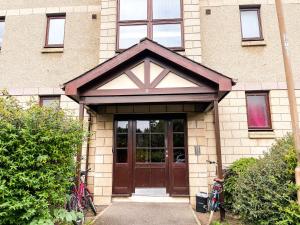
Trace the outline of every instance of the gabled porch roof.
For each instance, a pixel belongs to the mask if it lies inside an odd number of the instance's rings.
[[[81,75],[65,83],[63,88],[66,95],[78,102],[88,105],[138,103],[177,102],[205,103],[206,107],[215,100],[220,101],[225,95],[231,91],[232,87],[235,83],[232,79],[205,66],[166,48],[148,39],[143,39],[141,42]]]

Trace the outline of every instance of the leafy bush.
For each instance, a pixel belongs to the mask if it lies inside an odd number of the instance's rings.
[[[292,137],[290,135],[277,141],[270,150],[270,152],[265,154],[263,158],[259,159],[255,165],[254,165],[242,175],[236,185],[235,195],[235,199],[233,203],[234,211],[239,214],[246,224],[277,225],[281,224],[290,225],[300,224],[300,215],[299,217],[300,207],[295,202],[297,189],[295,183],[295,174],[294,170],[297,163],[295,150]]]
[[[238,183],[240,178],[248,169],[249,168],[256,163],[257,159],[253,158],[241,158],[233,163],[229,168],[226,173],[225,179],[224,182],[224,206],[226,210],[232,211],[233,207],[233,203],[236,199],[235,200],[236,192],[235,194],[237,183]]]
[[[32,104],[26,109],[22,109],[14,98],[7,96],[2,96],[0,99],[0,224],[6,225],[15,224],[19,225],[38,224],[54,224],[55,222],[70,221],[72,214],[65,211],[64,208],[66,196],[72,183],[71,179],[74,175],[75,164],[74,159],[78,146],[82,141],[84,137],[84,133],[78,121],[66,116],[62,110],[49,108],[40,107],[36,104]]]

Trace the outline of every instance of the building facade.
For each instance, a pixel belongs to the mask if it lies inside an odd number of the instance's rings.
[[[268,150],[275,140],[291,131],[291,124],[276,11],[273,0],[97,0],[13,1],[2,0],[0,6],[0,89],[6,89],[23,104],[32,99],[44,105],[59,101],[60,107],[75,115],[87,118],[90,112],[92,135],[88,145],[84,145],[82,154],[87,155],[82,162],[84,169],[87,157],[89,169],[88,184],[95,197],[96,205],[109,204],[115,196],[130,196],[146,189],[155,188],[164,191],[166,195],[188,197],[191,204],[195,204],[195,194],[200,191],[206,192],[217,172],[215,164],[208,164],[207,160],[221,162],[225,167],[241,157],[258,157]],[[284,0],[284,9],[288,33],[289,49],[293,67],[297,98],[300,112],[300,37],[299,26],[300,0]]]

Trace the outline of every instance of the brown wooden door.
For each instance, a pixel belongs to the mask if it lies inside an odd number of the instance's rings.
[[[134,150],[133,154],[134,158],[133,160],[134,166],[134,187],[166,187],[168,183],[167,165],[168,161],[167,154],[167,124],[165,120],[161,119],[155,120],[138,120],[134,121],[134,128],[133,133],[134,140],[133,144]]]
[[[146,117],[142,115],[118,117],[115,122],[114,149],[113,194],[130,194],[134,192],[135,188],[141,187],[145,188],[162,187],[166,187],[167,192],[172,196],[181,195],[188,195],[189,191],[188,184],[187,140],[186,125],[186,120],[182,115],[172,116],[156,115]]]
[[[178,118],[176,119],[171,119],[169,123],[168,131],[169,151],[169,156],[170,188],[170,194],[173,196],[189,195],[188,170],[188,162],[187,139],[187,135],[186,120],[182,118]]]
[[[132,175],[132,131],[131,133],[132,127],[132,121],[128,120],[116,120],[115,123],[114,137],[113,162],[114,163],[113,168],[113,194],[126,194],[130,195],[132,192],[132,187],[131,183]]]

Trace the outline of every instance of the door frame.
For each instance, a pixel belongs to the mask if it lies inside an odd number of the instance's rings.
[[[184,119],[184,131],[185,135],[184,139],[185,147],[185,159],[187,179],[188,193],[189,196],[189,175],[188,152],[188,141],[187,118],[187,113],[160,113],[148,114],[115,114],[113,120],[114,127],[113,128],[113,157],[113,175],[112,173],[113,181],[113,188],[114,190],[115,179],[116,153],[115,149],[116,145],[116,133],[117,121],[122,120],[128,120],[128,161],[130,170],[128,174],[131,181],[129,184],[129,193],[123,194],[112,194],[119,196],[121,195],[126,196],[130,196],[134,193],[135,189],[135,168],[134,170],[135,162],[135,151],[136,147],[133,146],[136,138],[133,134],[134,125],[134,121],[139,120],[163,119],[167,121],[166,128],[167,128],[166,132],[165,141],[167,141],[166,149],[167,153],[166,162],[166,189],[170,196],[179,196],[177,194],[173,195],[173,193],[171,193],[172,187],[171,188],[172,183],[171,182],[173,178],[172,175],[172,168],[173,158],[172,145],[168,143],[173,140],[172,134],[171,123],[170,123],[172,119]]]

